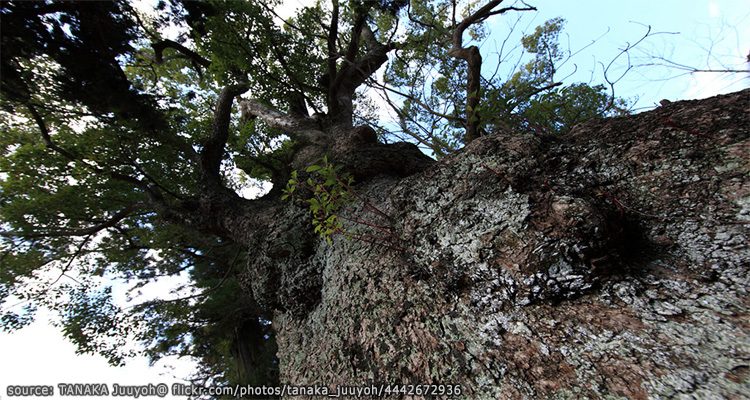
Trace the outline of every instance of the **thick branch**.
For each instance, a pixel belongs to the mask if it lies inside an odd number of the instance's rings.
[[[349,66],[356,64],[356,57],[359,49],[361,36],[363,28],[366,24],[366,13],[363,12],[356,15],[351,34],[351,39],[344,57],[345,66],[339,72],[330,75],[331,81],[329,89],[329,96],[332,102],[336,104],[336,107],[340,106],[337,101],[339,92],[343,82],[348,78],[349,72]],[[329,57],[330,55],[330,42],[329,40]],[[332,58],[329,58],[329,62],[331,62]],[[330,66],[328,71],[332,71]],[[334,112],[338,112],[338,108]]]
[[[155,60],[158,64],[163,62],[163,53],[166,48],[171,48],[176,50],[189,59],[195,64],[208,68],[210,65],[210,61],[192,50],[189,49],[181,44],[171,40],[167,39],[151,44],[155,54]]]
[[[452,37],[452,46],[448,53],[452,57],[465,60],[468,64],[466,112],[466,126],[465,143],[471,142],[479,136],[480,116],[478,112],[478,108],[481,97],[481,72],[482,58],[478,46],[463,47],[463,34],[471,25],[482,22],[491,16],[501,14],[511,10],[521,11],[536,10],[534,7],[507,7],[496,10],[493,10],[504,0],[494,0],[489,2],[455,26]]]
[[[451,49],[449,55],[456,58],[464,59],[467,63],[467,72],[466,115],[466,127],[465,142],[468,143],[479,137],[480,116],[478,112],[478,107],[481,96],[481,72],[482,58],[479,50],[477,46],[471,46],[467,48]]]
[[[352,30],[350,42],[345,56],[345,60],[350,63],[354,62],[359,48],[360,38],[364,26],[366,21],[366,12],[362,12],[357,14]]]
[[[332,11],[331,24],[329,28],[329,33],[327,42],[328,58],[328,77],[330,85],[328,89],[328,98],[329,114],[334,114],[338,111],[337,107],[335,83],[337,80],[337,73],[336,61],[338,57],[337,42],[338,30],[339,5],[338,0],[333,0],[332,3],[333,10]]]
[[[241,111],[244,118],[259,118],[270,127],[282,130],[292,137],[310,141],[319,141],[325,134],[319,130],[315,121],[309,118],[285,114],[256,100],[243,100],[240,104]]]
[[[462,20],[454,29],[452,38],[453,46],[452,51],[455,49],[460,49],[463,47],[462,38],[464,31],[474,24],[482,22],[491,16],[505,13],[505,12],[513,10],[518,11],[533,11],[537,9],[534,7],[506,7],[493,11],[494,8],[501,4],[504,0],[494,0],[489,2],[471,15]]]
[[[220,165],[223,158],[226,142],[228,138],[231,109],[233,99],[237,96],[250,89],[248,84],[237,84],[225,87],[219,95],[214,113],[214,118],[211,135],[205,142],[200,156],[202,172],[205,183],[220,184]]]
[[[396,48],[396,43],[383,44],[377,41],[370,27],[365,23],[361,31],[361,36],[367,45],[368,51],[359,61],[354,64],[353,69],[360,74],[355,79],[356,88],[360,85],[376,71],[381,65],[387,61],[387,53]]]
[[[352,98],[356,89],[360,86],[388,60],[388,53],[396,47],[396,44],[392,43],[385,45],[378,42],[374,36],[370,28],[364,23],[361,30],[361,38],[366,44],[369,50],[361,58],[352,63],[345,65],[341,70],[332,86],[335,90],[335,103],[338,114],[336,114],[340,122],[351,123],[352,111]]]

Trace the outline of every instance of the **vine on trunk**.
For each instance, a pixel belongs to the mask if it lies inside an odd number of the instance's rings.
[[[349,173],[341,171],[343,166],[332,164],[325,155],[319,164],[310,165],[304,170],[309,176],[305,179],[301,179],[297,170],[293,170],[286,187],[283,191],[282,200],[288,200],[294,198],[299,193],[305,192],[310,193],[310,197],[304,198],[312,215],[312,224],[316,233],[326,240],[327,244],[332,244],[332,236],[339,233],[348,239],[354,239],[402,251],[406,250],[397,244],[399,241],[390,225],[391,217],[366,200],[357,195],[353,188],[354,179]],[[385,225],[352,216],[348,217],[341,215],[340,210],[347,205],[353,203],[356,199],[363,202],[364,208],[387,220],[389,224]],[[380,233],[379,235],[363,234],[356,234],[345,229],[342,220],[368,227]]]
[[[327,243],[332,244],[332,235],[339,233],[345,234],[338,212],[342,207],[352,202],[354,198],[350,185],[355,181],[350,174],[341,171],[342,166],[331,164],[325,155],[319,164],[310,165],[304,171],[309,174],[307,180],[301,181],[297,171],[293,171],[282,196],[284,200],[291,198],[297,192],[306,189],[311,192],[311,196],[305,200],[312,215],[312,222],[315,233],[319,234]]]

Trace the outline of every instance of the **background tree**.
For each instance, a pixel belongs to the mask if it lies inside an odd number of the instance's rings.
[[[382,83],[371,79],[370,86],[381,91],[381,95],[394,109],[400,120],[400,133],[430,149],[437,157],[452,152],[464,145],[469,131],[474,136],[512,129],[534,130],[541,135],[559,134],[584,121],[605,116],[624,115],[629,111],[625,99],[613,98],[605,86],[575,83],[566,86],[563,78],[558,77],[559,68],[570,60],[572,50],[560,48],[559,36],[565,26],[562,18],[553,19],[536,28],[532,34],[523,35],[521,44],[524,52],[507,80],[498,73],[501,65],[497,65],[489,76],[481,75],[481,57],[476,46],[471,52],[480,56],[474,67],[462,68],[461,63],[444,51],[454,39],[451,27],[455,25],[456,5],[451,3],[428,4],[415,5],[408,10],[410,39],[405,42],[414,45],[398,47],[393,60],[388,66]],[[467,35],[474,41],[481,41],[488,34],[481,26],[472,26]],[[534,10],[529,5],[491,10],[486,16],[500,12]],[[472,89],[468,90],[467,72],[472,68],[477,76],[471,79]],[[509,55],[500,51],[495,55],[509,64]],[[469,105],[467,94],[475,92],[474,105]],[[473,112],[466,112],[468,106]]]

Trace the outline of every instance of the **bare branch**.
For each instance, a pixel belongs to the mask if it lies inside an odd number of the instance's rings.
[[[615,103],[615,87],[616,83],[623,79],[628,72],[633,68],[630,55],[630,50],[632,49],[652,35],[651,31],[652,27],[648,24],[646,31],[642,37],[632,44],[626,42],[626,45],[609,63],[605,68],[604,63],[599,64],[602,66],[604,78],[610,88],[610,99],[604,111],[611,109]],[[627,67],[623,73],[617,78],[613,80],[609,75],[610,68],[614,65],[615,61],[624,55],[627,59]]]
[[[309,36],[310,32],[305,30],[290,22],[289,19],[286,19],[279,15],[274,9],[264,2],[259,2],[255,3],[258,4],[269,12],[277,19],[285,25],[295,30],[304,36]],[[328,37],[315,34],[314,36],[325,41]],[[325,27],[323,28],[327,30],[329,28]]]
[[[363,27],[365,26],[367,14],[366,9],[361,12],[357,13],[351,32],[351,37],[350,42],[345,55],[345,60],[350,63],[354,63],[358,50],[359,50],[360,38],[362,34]]]
[[[388,60],[388,53],[397,47],[395,43],[390,43],[386,45],[379,43],[368,25],[364,22],[361,29],[361,38],[366,44],[368,51],[360,58],[354,62],[343,65],[336,78],[332,83],[330,87],[332,89],[329,107],[329,115],[334,115],[338,117],[337,122],[351,123],[352,115],[352,100],[355,90],[360,86]]]
[[[361,58],[352,64],[346,65],[342,70],[337,79],[340,85],[339,89],[344,89],[347,93],[352,92],[366,81],[388,59],[388,52],[396,48],[396,44],[392,43],[387,45],[382,44],[377,41],[373,33],[367,24],[364,24],[361,31],[361,35],[368,47],[368,52]]]
[[[661,66],[683,71],[690,73],[750,73],[750,70],[746,69],[722,69],[700,68],[694,67],[676,62],[659,56],[654,56],[653,58],[661,62],[646,63],[637,65],[638,67],[647,66]]]
[[[75,279],[67,275],[67,273],[75,260],[83,253],[84,247],[91,238],[92,234],[90,234],[85,237],[77,247],[76,251],[74,253],[70,258],[65,266],[61,270],[60,275],[49,285],[50,287],[56,284],[63,276],[67,276],[72,279],[75,280]]]
[[[435,110],[427,104],[415,97],[406,93],[397,90],[380,83],[372,79],[367,83],[373,87],[375,87],[389,91],[393,93],[406,98],[412,101],[423,108],[429,113],[452,121],[456,121],[465,124],[466,120],[462,118],[442,113]]]
[[[536,7],[507,7],[493,11],[494,8],[501,4],[504,0],[494,0],[489,2],[459,23],[454,29],[453,35],[452,37],[453,47],[450,51],[457,51],[463,48],[463,39],[462,39],[464,31],[474,24],[479,23],[494,15],[498,15],[512,10],[519,11],[536,11]]]

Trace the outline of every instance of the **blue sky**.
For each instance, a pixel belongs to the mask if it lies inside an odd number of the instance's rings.
[[[652,62],[650,56],[663,56],[673,61],[701,68],[719,68],[748,69],[745,58],[750,51],[750,0],[640,0],[618,1],[570,0],[527,0],[540,10],[536,13],[524,13],[518,26],[531,29],[549,19],[562,15],[567,21],[563,43],[570,41],[571,50],[580,49],[609,30],[599,41],[576,56],[567,66],[578,65],[578,72],[565,81],[569,83],[581,81],[601,82],[601,68],[596,62],[609,63],[626,43],[637,41],[645,32],[645,26],[650,24],[655,32],[678,32],[654,36],[631,52],[633,65]],[[191,373],[192,365],[189,361],[171,362],[175,369],[166,368],[164,364],[151,367],[142,359],[134,359],[124,368],[109,367],[101,356],[76,355],[74,346],[64,340],[58,330],[49,324],[47,315],[43,313],[36,323],[13,334],[0,333],[0,352],[4,360],[0,364],[0,397],[5,396],[5,386],[13,384],[56,384],[60,382],[76,382],[138,384],[175,382]],[[666,98],[672,100],[702,98],[750,87],[748,74],[686,74],[682,71],[651,67],[632,69],[617,85],[617,95],[632,99],[639,98],[636,107],[642,110],[654,107],[660,100]],[[514,16],[505,14],[490,21],[492,36],[485,41],[481,48],[489,64],[496,44],[502,41]],[[300,4],[299,0],[287,0],[287,6]],[[624,59],[618,59],[617,68],[625,67]],[[563,69],[559,76],[568,75]]]
[[[657,62],[652,56],[663,57],[669,60],[701,69],[733,69],[748,70],[747,56],[750,51],[750,1],[746,0],[645,0],[611,1],[579,0],[571,1],[540,0],[528,2],[538,8],[538,12],[523,13],[521,27],[530,26],[530,30],[549,19],[560,16],[567,20],[561,42],[565,44],[569,40],[571,50],[576,51],[602,35],[601,39],[573,58],[557,76],[564,77],[575,62],[579,71],[565,82],[588,81],[593,76],[595,84],[602,81],[600,61],[607,65],[629,43],[635,43],[645,32],[649,24],[654,32],[671,32],[651,36],[630,52],[632,65],[636,65],[616,86],[616,95],[632,99],[639,98],[636,107],[641,110],[654,106],[662,99],[677,100],[709,97],[719,93],[726,93],[750,87],[749,74],[729,74],[707,73],[686,74],[681,70],[637,65]],[[493,33],[503,36],[514,16],[504,15],[492,21]],[[626,57],[618,57],[612,69],[614,75],[628,66]],[[485,43],[486,52],[491,52],[494,46],[490,43]]]

